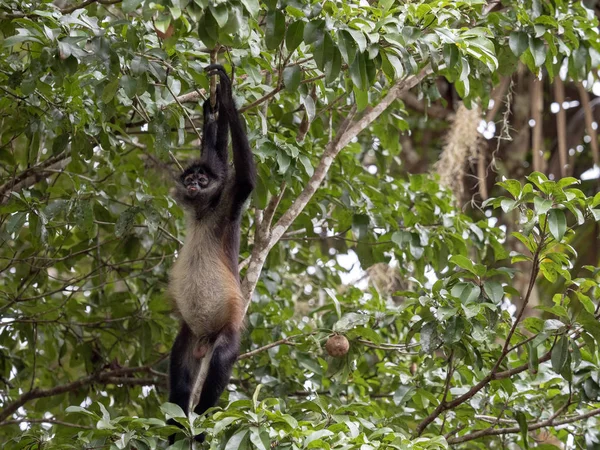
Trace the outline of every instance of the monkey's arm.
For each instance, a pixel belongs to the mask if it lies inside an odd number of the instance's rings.
[[[216,110],[211,105],[209,98],[204,102],[203,109],[203,114],[204,118],[203,129],[202,147],[201,152],[202,160],[218,171],[227,169],[228,156],[228,142],[229,126],[227,114],[221,113],[218,115],[218,119],[214,119]],[[220,95],[218,86],[217,95]]]
[[[230,126],[232,138],[233,158],[235,170],[235,179],[233,205],[233,213],[237,214],[256,185],[256,169],[254,164],[253,157],[242,122],[241,118],[233,100],[231,87],[231,83],[223,67],[219,65],[210,65],[205,69],[209,72],[216,72],[220,77],[220,93],[219,97],[220,113],[226,116]]]

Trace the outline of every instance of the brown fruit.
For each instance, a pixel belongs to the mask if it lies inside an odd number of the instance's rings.
[[[340,357],[346,355],[349,349],[349,341],[345,336],[341,335],[333,335],[326,341],[325,348],[328,354],[333,357]]]

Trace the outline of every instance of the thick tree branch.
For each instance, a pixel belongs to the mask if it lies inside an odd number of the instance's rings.
[[[396,82],[388,92],[377,105],[369,109],[357,120],[353,120],[355,109],[350,114],[340,128],[335,139],[327,145],[319,163],[314,173],[303,190],[290,207],[281,217],[272,230],[268,241],[263,243],[256,243],[251,256],[246,275],[242,283],[242,292],[248,303],[252,295],[267,256],[270,250],[280,239],[289,227],[302,211],[311,199],[324,180],[335,158],[342,149],[347,145],[361,132],[370,125],[399,97],[417,84],[432,72],[432,68],[428,66],[418,74]]]

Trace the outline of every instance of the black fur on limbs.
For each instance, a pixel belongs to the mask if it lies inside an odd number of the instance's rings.
[[[233,366],[239,354],[241,329],[245,312],[245,302],[241,292],[238,271],[240,224],[244,204],[255,186],[256,172],[251,151],[241,118],[233,101],[231,83],[222,65],[210,65],[204,70],[219,77],[216,106],[212,107],[208,98],[204,104],[203,136],[200,159],[191,163],[180,176],[173,195],[186,213],[187,226],[186,238],[170,273],[169,294],[174,301],[175,311],[181,320],[181,327],[171,351],[169,401],[180,406],[185,413],[192,407],[195,413],[202,414],[217,403],[231,376]],[[192,405],[198,398],[195,383],[205,376],[197,405]],[[228,141],[230,134],[232,143],[233,171],[229,163]],[[196,441],[203,442],[203,434],[194,437]],[[175,434],[168,439],[171,444],[175,441]],[[168,424],[177,424],[172,419]]]

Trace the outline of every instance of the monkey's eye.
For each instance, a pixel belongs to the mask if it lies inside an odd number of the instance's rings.
[[[209,180],[207,176],[205,175],[200,175],[198,178],[198,182],[201,187],[205,187],[209,184]]]
[[[191,174],[187,176],[186,176],[183,181],[184,185],[187,185],[193,182],[193,178],[194,178],[192,174]]]

